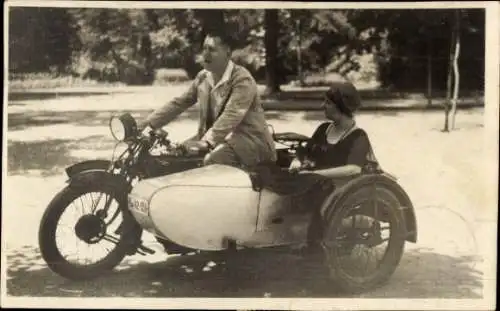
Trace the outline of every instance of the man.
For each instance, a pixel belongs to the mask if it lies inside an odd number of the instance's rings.
[[[185,142],[185,147],[209,151],[204,161],[204,165],[215,164],[252,167],[261,163],[270,163],[276,161],[276,152],[273,140],[265,119],[264,111],[260,101],[256,83],[249,71],[231,61],[231,52],[230,41],[223,33],[211,33],[206,36],[203,46],[203,57],[204,69],[199,72],[186,92],[152,113],[140,127],[143,128],[148,125],[154,128],[159,128],[167,124],[188,108],[198,103],[200,107],[199,125],[197,135],[192,139]]]

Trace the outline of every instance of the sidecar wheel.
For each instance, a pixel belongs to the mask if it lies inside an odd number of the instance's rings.
[[[125,256],[133,252],[142,235],[142,230],[126,207],[126,194],[119,187],[109,184],[102,184],[98,186],[74,187],[68,186],[61,190],[49,204],[42,217],[38,236],[41,255],[51,270],[65,278],[75,280],[86,280],[100,276],[105,272],[111,270],[121,262]],[[82,196],[88,199],[88,195],[95,192],[101,193],[103,197],[116,201],[116,211],[105,210],[92,207],[93,211],[78,218],[75,225],[64,227],[70,231],[63,238],[73,238],[75,242],[67,243],[75,246],[79,243],[85,245],[89,248],[108,241],[113,247],[101,259],[89,264],[73,263],[62,254],[57,241],[59,229],[61,228],[60,222],[67,210],[78,210],[72,204],[79,199],[83,203]],[[121,223],[113,230],[109,230],[111,225],[121,217]],[[80,251],[76,250],[76,254],[79,260]],[[92,206],[95,202],[92,197]],[[115,237],[112,233],[120,237]]]
[[[324,258],[334,287],[343,292],[354,294],[367,291],[382,285],[388,281],[397,267],[403,254],[405,242],[405,236],[404,219],[400,209],[400,204],[398,199],[391,191],[384,187],[374,186],[366,186],[358,189],[341,199],[336,205],[336,210],[327,221],[322,243],[325,254]],[[388,242],[387,248],[380,261],[373,263],[358,264],[361,260],[354,255],[361,256],[361,251],[365,249],[375,254],[374,258],[379,257],[375,248],[386,242]],[[390,227],[390,234],[386,237],[382,237],[382,230]],[[372,272],[366,273],[370,265]],[[369,255],[365,255],[367,261]]]

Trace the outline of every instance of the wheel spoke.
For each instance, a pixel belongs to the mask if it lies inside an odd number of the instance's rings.
[[[121,212],[119,208],[117,207],[115,212],[113,214],[111,218],[111,219],[105,224],[109,226],[118,216],[120,213]],[[111,202],[107,203],[107,207],[106,205],[105,209],[108,210],[111,204]]]
[[[101,201],[103,194],[103,193],[100,193],[96,203],[95,206],[93,203],[91,213],[94,214],[100,201]],[[106,194],[103,195],[106,195],[106,198],[109,196]],[[104,209],[106,210],[106,206]]]
[[[372,253],[374,253],[374,249],[372,248],[367,248],[366,250],[367,258],[367,262],[365,268],[365,275],[367,275],[366,272],[367,271],[369,266],[370,266],[374,263],[375,263],[375,267],[377,262],[377,257]],[[373,261],[373,258],[375,258],[375,261]]]
[[[82,196],[79,197],[79,198],[82,203],[80,211],[81,211],[81,215],[84,215],[85,214],[85,210],[82,198]]]
[[[113,243],[117,244],[119,243],[119,239],[116,238],[110,235],[107,234],[103,236],[103,240]]]

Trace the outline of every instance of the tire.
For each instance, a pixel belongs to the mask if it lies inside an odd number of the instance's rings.
[[[119,264],[127,254],[132,254],[137,247],[142,235],[142,229],[135,220],[127,208],[126,194],[118,186],[107,183],[101,183],[98,185],[90,185],[75,187],[71,185],[67,186],[58,193],[49,204],[42,217],[38,235],[40,251],[43,258],[52,271],[65,278],[73,280],[86,280],[98,277],[111,270]],[[122,226],[123,230],[115,247],[104,258],[93,264],[89,265],[75,265],[66,260],[62,255],[56,244],[56,232],[59,220],[66,208],[76,199],[82,195],[91,192],[97,192],[106,193],[114,199],[118,201],[120,211],[123,218]]]
[[[395,194],[385,187],[378,185],[372,186],[363,186],[352,191],[340,198],[335,205],[336,210],[330,214],[330,218],[325,222],[325,230],[323,238],[323,247],[325,251],[324,262],[329,271],[331,281],[336,289],[346,293],[356,294],[368,291],[382,285],[388,281],[395,271],[403,255],[405,243],[405,232],[404,218],[400,209],[400,203]],[[346,273],[341,266],[339,248],[330,246],[326,241],[336,240],[338,236],[338,231],[342,226],[342,217],[349,211],[349,206],[353,206],[365,202],[373,197],[373,190],[376,191],[376,199],[379,204],[382,203],[387,206],[385,215],[377,219],[390,222],[391,232],[387,249],[374,274],[368,278],[356,278]],[[359,216],[359,219],[367,219],[367,216]],[[348,248],[348,252],[353,250]]]

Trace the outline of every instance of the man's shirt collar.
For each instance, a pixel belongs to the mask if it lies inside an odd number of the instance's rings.
[[[215,86],[214,85],[214,81],[213,76],[211,72],[207,72],[207,80],[209,84],[212,88],[212,90],[216,89],[218,87],[229,80],[231,74],[234,67],[234,63],[230,59],[221,78]]]

